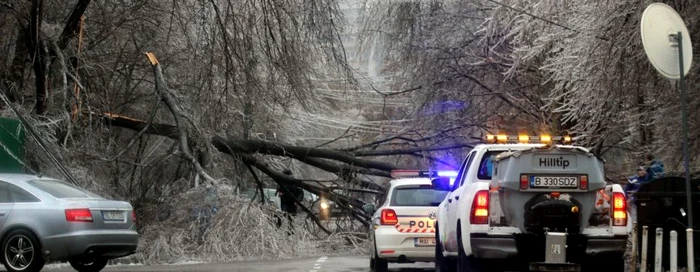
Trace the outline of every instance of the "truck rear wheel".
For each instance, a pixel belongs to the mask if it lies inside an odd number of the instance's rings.
[[[455,271],[455,264],[454,260],[443,255],[443,251],[439,237],[439,232],[437,223],[435,227],[436,231],[436,235],[435,240],[436,240],[435,253],[435,272],[446,272]]]
[[[495,272],[500,271],[491,267],[487,267],[483,266],[483,262],[473,256],[466,256],[466,253],[464,251],[461,230],[460,232],[461,228],[458,224],[457,230],[458,228],[458,247],[457,270],[455,271],[464,272]]]

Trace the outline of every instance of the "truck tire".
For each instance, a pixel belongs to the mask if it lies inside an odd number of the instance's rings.
[[[439,230],[437,224],[435,226],[436,232],[436,236],[435,238],[436,242],[435,251],[435,272],[448,272],[455,271],[455,261],[452,259],[444,256],[441,244],[439,237]]]
[[[456,271],[461,272],[486,272],[487,270],[482,267],[478,260],[472,256],[466,256],[466,253],[464,252],[463,243],[460,223],[457,227],[458,250],[458,254],[456,267]],[[487,271],[493,271],[492,269]]]
[[[457,260],[457,271],[462,272],[477,272],[496,271],[494,270],[489,270],[485,269],[477,259],[472,256],[466,256],[463,249],[460,247]]]
[[[458,250],[457,267],[456,271],[463,272],[499,272],[506,271],[507,264],[511,260],[491,260],[479,259],[473,256],[466,256],[466,252],[465,254],[462,241],[461,227],[458,225]]]

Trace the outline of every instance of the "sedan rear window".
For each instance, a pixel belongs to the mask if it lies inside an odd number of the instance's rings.
[[[75,186],[66,182],[55,180],[32,180],[27,183],[57,198],[100,198],[99,196],[81,188]]]
[[[448,192],[444,191],[433,190],[430,185],[418,185],[414,186],[406,186],[396,187],[393,191],[390,206],[438,206],[445,197]]]

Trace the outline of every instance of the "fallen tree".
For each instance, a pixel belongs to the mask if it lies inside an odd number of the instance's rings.
[[[210,145],[220,152],[228,154],[247,165],[255,168],[274,180],[279,185],[295,185],[316,195],[332,197],[340,207],[350,212],[351,216],[368,227],[370,217],[360,208],[366,203],[361,200],[334,193],[325,186],[308,183],[280,173],[254,155],[258,154],[289,157],[319,169],[333,173],[347,182],[356,182],[366,189],[375,190],[385,190],[382,186],[370,181],[351,179],[352,174],[360,174],[384,177],[390,177],[390,171],[403,168],[393,164],[361,158],[361,157],[407,155],[415,156],[423,152],[446,150],[460,148],[469,148],[473,145],[466,143],[456,143],[427,147],[412,147],[383,150],[379,149],[369,150],[349,149],[343,150],[297,146],[278,142],[273,142],[262,140],[239,139],[217,135],[211,138]],[[155,87],[156,92],[176,119],[176,125],[155,123],[151,117],[147,121],[112,113],[99,113],[89,112],[93,116],[100,117],[111,126],[125,128],[137,131],[140,135],[144,133],[166,137],[179,142],[180,151],[192,165],[198,176],[203,176],[207,181],[214,182],[212,178],[206,173],[204,168],[190,149],[190,136],[189,131],[195,130],[194,126],[183,113],[177,104],[168,88],[159,63],[154,54],[146,53],[154,72],[156,78]],[[324,232],[331,232],[323,226],[315,214],[299,200],[295,200],[301,209],[309,215]],[[261,188],[261,181],[257,178],[258,188]],[[280,186],[285,190],[286,186]]]

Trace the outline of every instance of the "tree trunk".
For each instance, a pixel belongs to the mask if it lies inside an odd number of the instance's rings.
[[[27,30],[20,25],[15,42],[15,49],[14,56],[12,59],[11,65],[4,78],[1,79],[7,89],[7,93],[6,94],[11,102],[21,101],[24,81],[23,82],[26,62],[28,54],[27,43]]]
[[[36,96],[35,113],[39,115],[44,114],[47,108],[47,90],[46,67],[46,55],[43,42],[41,38],[41,27],[43,15],[43,0],[32,0],[32,5],[30,15],[30,26],[29,30],[30,34],[30,48],[32,55],[33,68],[35,76]]]

